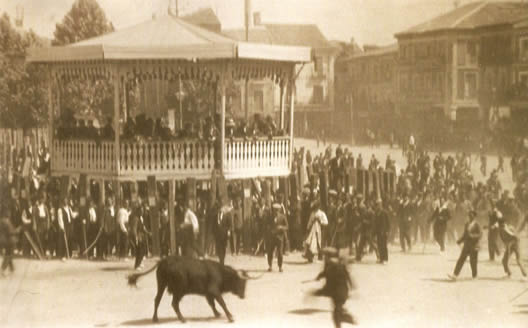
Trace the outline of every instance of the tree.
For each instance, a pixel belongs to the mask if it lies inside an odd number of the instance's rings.
[[[96,0],[76,0],[69,11],[65,16],[60,24],[56,24],[56,29],[54,33],[54,39],[52,42],[53,45],[66,45],[105,34],[114,31],[112,23],[108,21],[104,12],[97,2]]]
[[[61,46],[66,45],[105,34],[114,31],[112,23],[108,21],[104,12],[96,0],[76,0],[69,11],[65,16],[60,24],[56,24],[56,28],[52,44]],[[113,103],[113,88],[109,80],[93,81],[84,81],[78,80],[63,86],[64,88],[61,93],[61,105],[63,112],[72,112],[91,113],[96,115],[100,113],[112,113]]]
[[[44,43],[33,31],[25,32],[19,32],[14,29],[7,14],[3,14],[0,18],[0,121],[3,127],[18,128],[29,128],[44,124],[47,119],[47,94],[45,86],[45,82],[46,76],[44,70],[40,67],[26,64],[25,59],[27,51],[30,47],[42,47]]]

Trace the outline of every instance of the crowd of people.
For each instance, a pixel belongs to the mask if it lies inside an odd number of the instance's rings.
[[[159,118],[155,119],[142,113],[135,116],[128,117],[121,130],[120,139],[125,140],[155,140],[164,141],[188,139],[203,140],[213,142],[218,139],[221,119],[219,114],[210,115],[187,122],[180,129],[176,126],[170,127],[166,119]],[[76,119],[71,112],[67,111],[56,121],[55,135],[58,140],[66,140],[70,138],[93,140],[95,141],[114,140],[115,133],[112,118],[101,119],[101,123],[94,118]],[[264,117],[257,113],[252,116],[248,121],[231,116],[227,117],[225,124],[226,138],[259,138],[264,137],[269,138],[285,135],[285,131],[279,128],[270,115]]]
[[[90,197],[82,197],[75,180],[67,193],[61,192],[60,181],[43,174],[37,179],[28,179],[13,175],[3,178],[2,223],[13,226],[2,240],[14,241],[5,253],[66,260],[75,257],[99,260],[125,260],[135,256],[134,268],[141,269],[143,257],[153,253],[153,236],[158,231],[162,257],[168,255],[175,246],[178,254],[202,257],[218,256],[223,264],[228,248],[234,256],[241,253],[266,254],[270,272],[276,253],[279,271],[283,270],[282,256],[284,252],[301,251],[309,263],[322,258],[322,250],[328,246],[346,250],[358,261],[374,252],[379,263],[388,263],[390,243],[398,242],[403,252],[410,252],[420,240],[424,246],[433,238],[443,253],[446,241],[464,243],[487,229],[489,257],[492,261],[499,252],[499,237],[504,245],[504,271],[510,275],[508,264],[510,255],[519,253],[518,232],[527,224],[525,215],[528,197],[528,152],[522,152],[512,160],[516,187],[513,192],[503,191],[498,176],[500,167],[491,171],[486,183],[476,182],[471,172],[471,156],[463,153],[445,156],[440,152],[432,158],[428,152],[417,149],[413,141],[406,168],[399,171],[394,190],[381,192],[375,188],[362,190],[346,182],[351,172],[383,170],[396,173],[396,161],[387,155],[384,168],[373,154],[367,165],[360,153],[356,156],[346,148],[328,146],[323,153],[315,155],[303,150],[295,151],[292,176],[301,175],[307,177],[298,198],[283,188],[275,188],[269,179],[252,179],[250,194],[250,212],[246,193],[240,181],[228,182],[227,195],[214,195],[207,189],[198,189],[194,199],[185,199],[183,190],[178,191],[174,206],[175,224],[169,223],[168,183],[160,183],[157,205],[148,201],[145,183],[139,182],[138,194],[134,194],[130,185],[123,183],[118,194],[111,183],[104,185],[106,198],[100,199],[100,184],[90,183]],[[471,250],[477,249],[474,242],[462,254],[475,258]],[[171,247],[171,228],[177,244]],[[480,228],[476,228],[467,222],[477,222]],[[458,275],[461,265],[457,265],[454,276]],[[50,161],[41,160],[43,166]],[[35,171],[43,172],[38,166]]]

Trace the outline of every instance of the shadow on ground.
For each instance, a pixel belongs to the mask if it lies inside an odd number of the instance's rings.
[[[130,267],[118,266],[113,266],[109,267],[103,267],[99,269],[102,271],[112,272],[121,271],[131,271],[131,269]]]
[[[173,317],[171,318],[160,318],[158,322],[154,323],[151,318],[140,319],[127,321],[120,323],[120,325],[125,326],[149,326],[154,324],[159,325],[157,324],[172,323],[181,323],[177,317]],[[223,320],[221,318],[217,318],[213,317],[187,317],[185,318],[187,322],[209,322],[215,320]],[[227,318],[223,318],[224,319],[227,323]]]
[[[288,313],[292,314],[301,315],[309,315],[317,313],[321,313],[330,312],[329,310],[324,310],[311,308],[307,308],[305,309],[298,309],[289,311]]]

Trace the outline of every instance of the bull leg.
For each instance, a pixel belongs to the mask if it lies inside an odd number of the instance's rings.
[[[207,295],[206,298],[208,303],[212,309],[214,313],[214,316],[217,318],[221,316],[220,312],[218,312],[215,306],[214,299],[215,298],[211,295]]]
[[[186,321],[181,312],[179,308],[179,303],[181,300],[183,296],[181,295],[174,295],[173,298],[172,305],[177,315],[179,320],[183,323],[187,322]]]
[[[153,322],[158,322],[158,308],[162,297],[166,287],[166,285],[164,281],[158,277],[158,289],[157,294],[154,301],[155,301],[155,305],[153,317]]]
[[[234,322],[234,319],[232,315],[227,308],[226,304],[225,303],[221,294],[219,294],[215,296],[215,299],[220,305],[224,311],[227,317],[229,322]]]

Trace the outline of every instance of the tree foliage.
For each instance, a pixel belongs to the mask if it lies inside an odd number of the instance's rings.
[[[52,42],[53,45],[65,45],[91,38],[114,31],[112,23],[108,21],[104,12],[97,2],[96,0],[76,0],[67,14],[66,14],[61,23],[56,24],[56,29],[54,33],[54,39]]]
[[[61,46],[66,45],[105,34],[114,31],[112,23],[108,21],[104,12],[96,0],[76,0],[67,14],[66,14],[61,23],[57,24],[52,44]],[[63,113],[73,113],[94,114],[99,118],[105,114],[113,113],[113,88],[109,80],[89,81],[76,80],[61,86],[63,88],[61,94],[61,109]]]
[[[34,47],[42,47],[45,42],[32,31],[26,32],[19,32],[14,29],[8,15],[4,13],[0,18],[0,121],[3,127],[18,128],[29,128],[44,124],[47,119],[47,104],[46,73],[41,67],[26,64],[25,57],[29,48]]]

